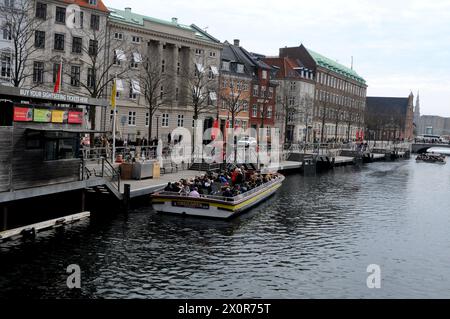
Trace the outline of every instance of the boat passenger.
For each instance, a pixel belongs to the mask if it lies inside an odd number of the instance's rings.
[[[230,198],[234,197],[233,196],[233,193],[232,193],[230,188],[226,188],[224,192],[223,193],[223,197]]]
[[[200,195],[198,191],[198,188],[195,187],[189,194],[189,197],[198,198],[200,198]]]
[[[173,189],[172,184],[173,183],[169,182],[165,189],[164,190],[164,191],[169,192],[173,192]]]

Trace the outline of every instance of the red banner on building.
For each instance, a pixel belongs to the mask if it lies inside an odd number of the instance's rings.
[[[83,122],[83,112],[75,111],[69,111],[68,118],[68,123],[71,124],[82,124]]]
[[[33,110],[32,108],[24,107],[14,107],[14,121],[19,122],[29,122],[33,121]]]

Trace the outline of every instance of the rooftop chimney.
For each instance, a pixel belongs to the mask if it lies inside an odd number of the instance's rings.
[[[131,12],[132,8],[131,10],[131,7],[126,7],[125,10],[127,12]]]
[[[172,19],[172,23],[177,24],[178,24],[178,18],[174,17]]]
[[[238,46],[239,48],[240,44],[240,40],[239,39],[235,39],[234,42],[234,46]]]

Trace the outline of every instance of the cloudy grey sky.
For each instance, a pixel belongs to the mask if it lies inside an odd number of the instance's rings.
[[[177,17],[182,24],[194,23],[222,41],[238,38],[247,50],[268,55],[277,55],[279,47],[296,46],[302,43],[309,48],[350,67],[352,55],[356,71],[368,81],[368,96],[408,96],[411,90],[415,96],[420,89],[422,114],[432,114],[450,116],[450,0],[310,0],[306,1],[300,0],[245,0],[188,0],[145,1],[139,0],[104,0],[107,6],[120,9],[129,6],[134,12],[166,20]]]

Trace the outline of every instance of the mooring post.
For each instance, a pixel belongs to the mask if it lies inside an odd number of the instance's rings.
[[[128,212],[130,207],[131,189],[131,185],[129,184],[125,184],[124,187],[124,195],[123,199],[124,209],[127,214]]]
[[[83,188],[81,191],[81,212],[85,212],[86,202],[86,196],[85,191]]]
[[[3,228],[2,230],[6,231],[8,226],[8,207],[5,205],[3,208],[3,214],[2,212],[3,218],[2,217],[3,224]]]

